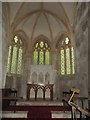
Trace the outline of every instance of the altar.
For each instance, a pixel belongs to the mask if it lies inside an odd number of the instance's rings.
[[[50,100],[53,100],[53,85],[55,84],[48,84],[50,83],[46,84],[42,84],[38,83],[39,84],[34,83],[30,83],[30,85],[28,82],[27,87],[27,100],[30,100],[30,92],[32,88],[35,94],[35,100],[37,100],[37,94],[39,89],[41,89],[43,94],[43,100],[45,100],[45,93],[48,88],[50,91]]]

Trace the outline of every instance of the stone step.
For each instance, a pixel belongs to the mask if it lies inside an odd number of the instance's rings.
[[[64,111],[66,112],[60,111],[51,111],[51,117],[54,118],[72,118],[71,113],[70,111]],[[80,114],[77,112],[76,114],[77,118],[80,118]]]
[[[9,111],[3,111],[2,114],[2,118],[27,118],[28,111],[15,111],[17,112]]]

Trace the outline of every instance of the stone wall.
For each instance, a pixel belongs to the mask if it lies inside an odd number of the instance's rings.
[[[0,88],[1,90],[2,86],[2,3],[0,1]],[[1,115],[0,115],[2,119],[2,100],[0,100],[0,107]],[[2,96],[2,91],[0,90],[0,97]]]
[[[8,22],[6,18],[6,16],[5,12],[6,14],[5,9],[6,8],[2,7],[2,87],[4,88],[5,87],[6,75],[6,67],[7,61],[8,47],[8,42],[7,29],[7,22]]]
[[[0,1],[0,39],[1,37],[0,42],[0,88],[2,88],[2,3]]]
[[[88,66],[89,67],[88,70],[89,70],[88,73],[88,79],[89,91],[90,93],[90,78],[89,80],[90,76],[90,40],[89,40],[90,38],[90,34],[88,34],[88,62],[89,63]],[[88,21],[88,33],[90,32],[90,3],[89,1],[88,7],[89,11],[88,9],[88,18],[89,16]]]
[[[75,17],[74,20],[75,20],[74,23],[74,27],[75,41],[75,45],[76,43],[75,48],[75,76],[71,75],[73,76],[60,76],[59,74],[57,82],[59,85],[58,93],[58,97],[62,96],[63,91],[71,90],[69,89],[72,87],[76,87],[80,89],[80,96],[88,96],[88,88],[90,84],[88,86],[88,23],[87,25],[88,17],[88,3],[78,3],[76,7],[76,12],[74,13],[76,13],[74,17]]]
[[[76,85],[80,90],[80,95],[83,96],[88,96],[88,3],[78,3],[78,5],[76,7],[75,23],[75,31],[76,47]]]

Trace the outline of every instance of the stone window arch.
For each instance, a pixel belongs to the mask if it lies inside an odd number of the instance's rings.
[[[14,74],[22,74],[22,64],[23,50],[23,43],[20,37],[16,35],[15,35],[13,39],[11,44],[9,45],[8,50],[8,54],[7,69],[7,73]]]
[[[59,42],[58,46],[59,54],[59,63],[60,69],[59,67],[60,71],[61,76],[62,75],[66,75],[75,74],[75,62],[74,51],[74,47],[72,45],[70,40],[68,36],[66,36]]]
[[[40,40],[36,42],[35,42],[34,46],[33,59],[34,64],[50,64],[50,47],[47,41],[40,39],[42,40]]]

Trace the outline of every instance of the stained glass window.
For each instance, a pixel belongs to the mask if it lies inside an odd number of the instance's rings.
[[[67,74],[67,75],[71,74],[75,74],[75,67],[74,63],[75,65],[74,60],[74,49],[75,48],[71,47],[71,45],[70,41],[68,37],[66,37],[66,39],[62,41],[61,49],[60,56],[60,71],[61,75],[63,75]]]
[[[72,46],[71,50],[72,62],[72,74],[76,73],[75,72],[75,68],[74,57],[74,48]]]
[[[7,67],[7,71],[9,74],[10,66],[11,56],[11,52],[12,46],[9,46],[8,54],[8,58]]]
[[[21,74],[22,62],[22,48],[19,48],[18,55],[18,59],[17,63],[18,61],[17,66],[17,74]]]
[[[43,48],[44,44],[44,42],[42,40],[40,43],[40,47]]]
[[[15,46],[14,45],[13,49],[12,62],[11,69],[11,73],[16,73],[16,68],[17,56],[17,47]]]
[[[39,64],[44,64],[44,52],[41,50],[39,53]]]
[[[65,60],[64,53],[64,49],[61,49],[61,74],[64,75],[65,73]]]
[[[71,71],[70,66],[70,49],[68,48],[66,48],[66,73],[69,74],[71,73],[70,69]]]
[[[14,38],[11,45],[9,46],[8,55],[7,68],[7,72],[10,73],[17,74],[21,74],[22,62],[22,43],[21,39],[17,36],[14,36]]]
[[[38,62],[38,52],[35,48],[34,55],[34,64],[37,64]]]
[[[50,64],[50,48],[47,42],[41,41],[39,41],[35,43],[34,48],[34,64]]]
[[[48,64],[49,64],[49,51],[48,49],[45,53],[45,63]]]

